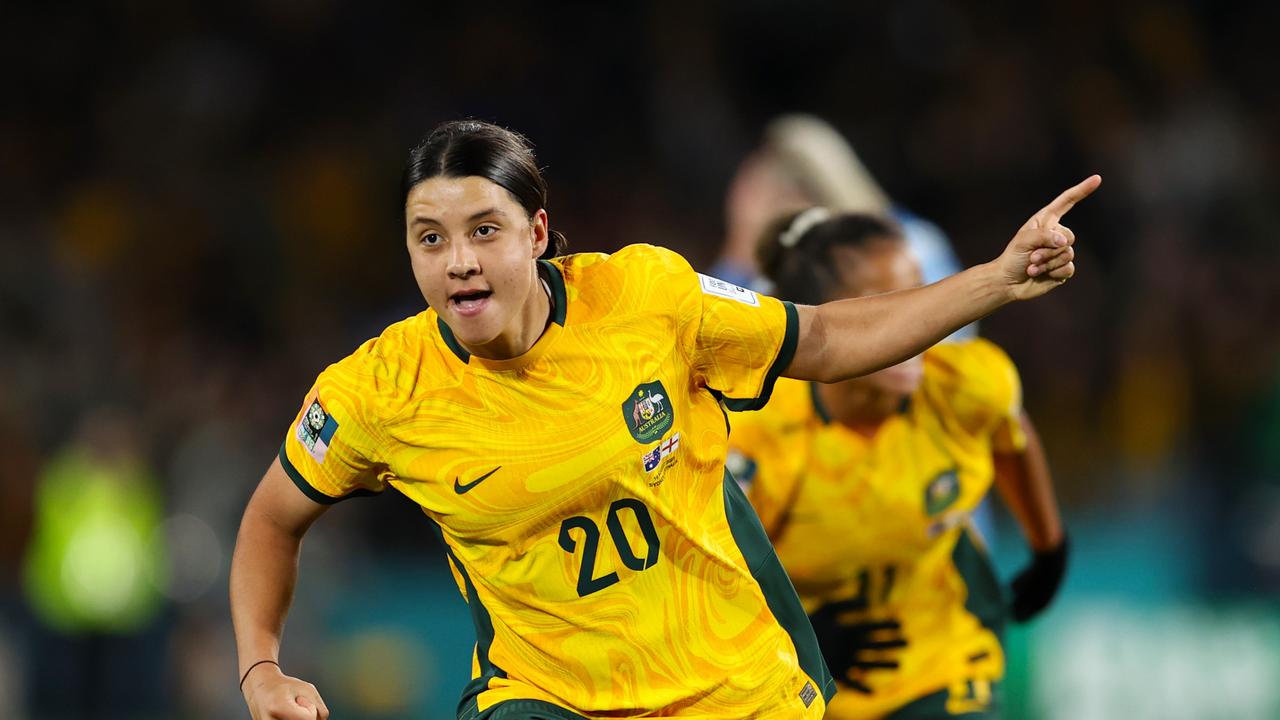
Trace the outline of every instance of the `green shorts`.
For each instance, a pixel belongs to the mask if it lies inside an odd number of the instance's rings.
[[[476,716],[473,720],[586,720],[580,716],[556,705],[538,700],[525,699],[503,701]]]

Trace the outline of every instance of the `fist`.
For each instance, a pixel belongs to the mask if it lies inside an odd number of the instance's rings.
[[[253,720],[327,720],[330,712],[313,684],[285,675],[278,667],[269,663],[250,669],[244,688],[244,695]]]

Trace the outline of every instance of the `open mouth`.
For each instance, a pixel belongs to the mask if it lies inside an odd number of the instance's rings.
[[[486,304],[488,299],[492,294],[492,290],[475,289],[477,290],[465,290],[456,292],[449,296],[449,300],[455,311],[462,315],[473,315],[481,311]]]

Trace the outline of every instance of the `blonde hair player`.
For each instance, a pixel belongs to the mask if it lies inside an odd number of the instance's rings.
[[[829,382],[858,376],[913,356],[956,328],[1015,300],[1041,296],[1074,274],[1072,235],[1058,220],[1101,182],[1095,175],[1065,192],[1020,228],[998,258],[936,284],[895,294],[807,307],[778,301],[698,274],[677,253],[638,244],[611,254],[558,255],[560,238],[550,229],[546,191],[532,151],[523,137],[491,124],[463,120],[439,126],[410,154],[404,182],[405,250],[428,309],[389,328],[319,374],[245,511],[231,568],[230,588],[243,694],[254,718],[328,718],[319,690],[278,665],[282,630],[295,583],[301,540],[309,526],[337,500],[393,488],[418,503],[440,536],[477,633],[471,676],[457,712],[465,720],[650,716],[717,718],[820,718],[834,687],[802,608],[746,498],[724,472],[728,433],[722,409],[761,406],[780,375]]]
[[[978,339],[939,345],[872,374],[828,386],[782,379],[766,409],[734,418],[729,465],[747,491],[813,623],[822,652],[840,688],[826,715],[834,719],[980,717],[994,708],[994,686],[1005,670],[1000,635],[1008,608],[970,517],[994,483],[1015,513],[1036,555],[1030,567],[1015,580],[1011,610],[1022,621],[1047,606],[1065,571],[1066,543],[1043,450],[1022,407],[1018,373],[1006,355],[992,343]],[[760,262],[780,298],[807,304],[886,296],[921,285],[920,269],[896,226],[875,217],[813,208],[778,219],[760,243]]]

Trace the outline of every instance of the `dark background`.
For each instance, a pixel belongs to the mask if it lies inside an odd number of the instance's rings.
[[[550,218],[576,251],[608,251],[636,241],[672,246],[706,269],[719,254],[727,182],[770,118],[789,111],[815,112],[841,129],[893,199],[944,228],[966,265],[994,258],[1020,223],[1062,189],[1097,171],[1104,187],[1067,219],[1078,235],[1078,278],[1046,299],[1000,311],[981,331],[1008,350],[1022,372],[1027,406],[1044,436],[1077,554],[1061,603],[1038,625],[1011,634],[1007,706],[1011,717],[1275,717],[1280,700],[1280,304],[1277,185],[1280,162],[1280,7],[1272,3],[1148,2],[660,2],[619,7],[584,3],[378,4],[320,0],[274,0],[264,3],[10,4],[0,11],[0,616],[0,713],[7,717],[242,718],[224,582],[239,514],[316,374],[384,326],[423,307],[404,257],[399,172],[407,150],[437,121],[469,116],[499,122],[532,138],[551,187]],[[342,504],[308,536],[300,595],[285,644],[286,669],[316,681],[340,717],[448,717],[468,666],[463,608],[419,513],[401,496]],[[1026,556],[1016,532],[1001,520],[992,541],[1008,575]],[[155,530],[130,540],[94,511],[121,506]],[[53,602],[36,590],[40,573],[81,588]],[[83,527],[98,528],[78,556],[70,539]]]

